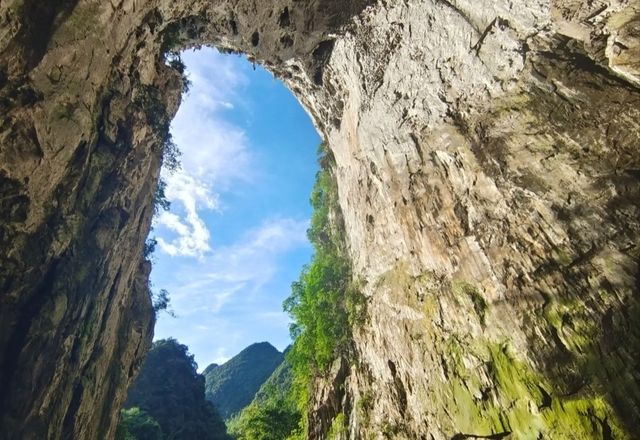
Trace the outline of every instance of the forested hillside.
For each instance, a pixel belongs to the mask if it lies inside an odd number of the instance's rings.
[[[206,398],[215,405],[223,418],[227,419],[236,414],[251,402],[263,383],[267,380],[274,371],[283,361],[283,355],[269,343],[263,342],[250,345],[224,364],[215,368],[210,366],[205,369],[206,389]]]
[[[228,440],[225,424],[212,404],[205,400],[204,387],[204,377],[197,373],[197,366],[192,355],[188,351],[188,347],[179,343],[174,339],[155,341],[135,382],[129,390],[128,397],[121,415],[116,440]]]
[[[285,359],[282,363],[262,386],[249,406],[245,407],[239,414],[228,421],[229,432],[236,440],[282,440],[286,439],[296,432],[299,427],[301,416],[292,393],[292,373],[290,363]]]

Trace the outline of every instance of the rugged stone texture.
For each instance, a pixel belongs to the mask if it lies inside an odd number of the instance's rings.
[[[344,91],[342,123],[327,131],[336,156],[341,200],[355,268],[367,283],[370,320],[357,334],[358,364],[347,383],[352,406],[367,410],[351,414],[351,436],[382,438],[620,438],[640,431],[638,298],[640,118],[636,41],[627,45],[617,40],[622,35],[638,35],[639,9],[629,3],[587,5],[562,3],[562,7],[544,2],[409,2],[377,4],[358,20],[355,28],[337,43],[325,75],[325,88]],[[625,58],[625,68],[616,60]]]
[[[307,69],[310,84],[321,81],[323,64],[328,58],[333,37],[326,36],[363,7],[357,0],[346,7],[340,2],[287,2],[259,5],[252,1],[182,2],[140,1],[56,1],[46,2],[15,0],[0,4],[0,216],[0,365],[0,437],[10,439],[76,438],[91,439],[112,437],[117,410],[151,340],[153,319],[148,290],[149,263],[142,256],[143,243],[149,229],[160,164],[162,138],[170,116],[176,111],[181,91],[181,78],[164,64],[162,53],[175,47],[203,43],[246,51],[267,60],[273,70],[283,69],[284,61],[296,55],[301,69]]]
[[[147,289],[148,266],[141,254],[152,212],[151,205],[160,166],[162,123],[179,105],[180,77],[162,63],[163,50],[205,43],[244,52],[283,78],[314,118],[335,153],[341,201],[354,268],[365,284],[370,319],[356,331],[356,363],[337,363],[331,378],[320,382],[311,438],[322,438],[336,412],[347,414],[351,438],[463,439],[468,438],[624,438],[640,431],[639,261],[640,257],[640,8],[632,1],[413,0],[395,1],[162,1],[158,0],[62,1],[9,0],[0,4],[0,316],[0,437],[9,439],[110,438],[119,405],[149,343],[153,319]]]

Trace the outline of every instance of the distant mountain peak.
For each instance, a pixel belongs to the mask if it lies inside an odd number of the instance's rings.
[[[241,351],[239,354],[246,352],[260,350],[266,350],[281,353],[272,344],[266,341],[262,341],[264,342],[258,342],[251,344]]]
[[[215,369],[219,367],[219,364],[215,363],[213,363],[209,365],[203,370],[202,375],[206,375]]]
[[[259,342],[250,345],[228,361],[220,366],[208,366],[203,373],[206,380],[206,398],[216,406],[223,417],[227,419],[237,413],[250,403],[262,385],[283,361],[284,355],[268,342]]]

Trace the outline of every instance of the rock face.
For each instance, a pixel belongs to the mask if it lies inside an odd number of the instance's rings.
[[[244,52],[282,78],[308,110],[335,153],[340,194],[352,259],[369,301],[369,320],[356,330],[356,363],[337,362],[332,376],[318,382],[312,438],[323,438],[335,415],[345,413],[351,438],[463,439],[468,438],[624,438],[640,431],[640,280],[640,7],[632,0],[586,2],[553,0],[379,0],[169,1],[152,0],[8,0],[0,4],[0,435],[7,439],[112,438],[119,405],[151,341],[153,318],[148,291],[149,264],[141,254],[149,227],[167,123],[180,102],[180,76],[163,63],[164,50],[203,44]]]

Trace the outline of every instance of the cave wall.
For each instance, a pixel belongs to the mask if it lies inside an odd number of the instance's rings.
[[[340,198],[351,256],[368,302],[368,319],[355,329],[356,360],[337,362],[332,375],[318,382],[310,438],[322,438],[336,413],[345,412],[350,438],[462,439],[467,438],[629,438],[640,429],[638,276],[640,216],[640,9],[635,2],[410,0],[398,1],[280,0],[268,1],[57,0],[49,2],[10,0],[0,4],[0,249],[0,399],[0,439],[111,438],[119,406],[151,340],[153,317],[148,291],[149,263],[142,257],[161,160],[162,133],[180,103],[181,78],[161,61],[164,50],[204,44],[242,52],[283,79],[312,116],[336,156]]]
[[[640,431],[638,262],[639,258],[639,121],[638,6],[623,2],[587,5],[577,2],[413,2],[379,3],[357,20],[356,28],[337,43],[325,75],[325,88],[344,91],[341,125],[330,128],[328,138],[336,156],[341,203],[356,272],[362,277],[369,300],[369,320],[356,332],[357,362],[348,378],[342,409],[350,412],[351,435],[373,433],[375,438],[555,438],[635,438]]]

